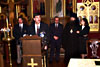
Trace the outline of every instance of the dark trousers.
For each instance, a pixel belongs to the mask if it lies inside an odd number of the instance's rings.
[[[51,42],[50,51],[50,61],[53,61],[54,54],[55,53],[55,58],[57,62],[58,60],[59,62],[60,50],[60,43],[57,41],[53,42]],[[55,52],[55,48],[56,50],[56,54]]]
[[[86,41],[89,39],[86,37],[79,37],[79,44],[80,42],[79,48],[80,54],[87,54],[86,47]]]

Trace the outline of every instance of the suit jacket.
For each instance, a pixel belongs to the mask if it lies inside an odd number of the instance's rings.
[[[84,35],[88,35],[90,28],[89,26],[85,26],[83,30],[82,31],[82,26],[80,26],[80,34],[78,34],[82,37],[84,37]]]
[[[51,42],[54,41],[56,41],[61,42],[62,38],[63,26],[62,24],[58,23],[58,28],[55,27],[55,23],[52,23],[50,26],[50,38]],[[57,40],[56,40],[52,37],[57,36],[60,38]]]
[[[15,24],[17,25],[14,25],[13,34],[16,40],[18,40],[21,36],[22,38],[24,34],[28,34],[28,26],[25,24],[23,24],[23,27],[22,32],[19,26],[19,24]]]
[[[40,27],[38,35],[39,37],[41,32],[45,32],[45,35],[49,41],[49,29],[48,25],[42,22],[40,22]],[[35,30],[35,22],[33,21],[31,25],[29,27],[29,34],[32,35],[36,35]]]

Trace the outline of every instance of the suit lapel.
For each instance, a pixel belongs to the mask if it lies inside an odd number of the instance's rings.
[[[58,30],[60,26],[60,23],[58,23],[58,28],[57,26]],[[55,27],[55,22],[54,24],[54,29]]]
[[[40,23],[40,27],[39,32],[40,33],[42,29],[42,23]]]
[[[35,24],[34,22],[32,27],[33,29],[33,34],[34,32],[36,36],[35,28]]]
[[[18,23],[17,27],[19,32],[21,33],[21,29]]]

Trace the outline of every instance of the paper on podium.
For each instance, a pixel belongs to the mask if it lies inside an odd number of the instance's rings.
[[[68,67],[96,67],[95,63],[93,59],[83,59],[71,58],[69,62]]]

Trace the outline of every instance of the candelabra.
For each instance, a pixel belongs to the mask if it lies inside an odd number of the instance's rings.
[[[11,26],[11,24],[9,27],[8,20],[6,17],[6,25],[7,27],[2,29],[2,30],[4,33],[3,41],[6,41],[9,49],[9,55],[10,67],[12,67],[12,63],[11,54],[11,49],[10,45],[11,47],[10,41],[14,39],[13,34],[13,30]]]

